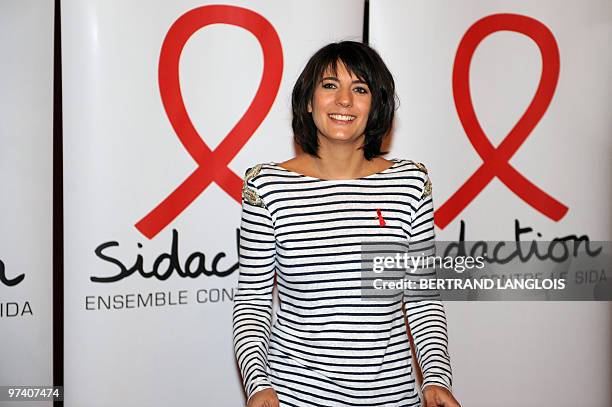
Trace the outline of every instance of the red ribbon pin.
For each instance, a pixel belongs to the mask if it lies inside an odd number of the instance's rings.
[[[379,221],[380,226],[385,226],[386,224],[386,223],[382,215],[381,209],[379,209],[377,208],[376,210]]]
[[[283,58],[281,42],[273,26],[262,16],[246,8],[224,5],[210,5],[196,8],[179,17],[170,28],[164,40],[160,54],[158,76],[161,97],[165,111],[176,134],[187,151],[198,164],[198,168],[167,197],[134,226],[150,240],[161,231],[183,211],[214,181],[235,200],[240,203],[243,180],[227,167],[229,163],[246,143],[267,115],[276,97],[281,81],[283,66]],[[179,65],[181,53],[188,40],[197,30],[212,24],[227,24],[244,28],[256,37],[262,49],[263,55],[263,74],[255,96],[246,112],[213,152],[209,148],[198,133],[190,119],[186,110],[180,88],[179,73]]]
[[[510,164],[509,160],[523,143],[545,113],[553,97],[559,74],[560,60],[558,48],[554,36],[544,24],[530,17],[514,14],[496,14],[482,18],[471,26],[462,38],[455,57],[452,82],[454,99],[460,121],[472,145],[483,160],[482,164],[468,179],[435,213],[435,223],[441,228],[447,226],[484,188],[496,176],[511,190],[531,206],[553,220],[558,221],[567,213],[568,207],[559,202],[529,181]],[[536,43],[542,56],[542,72],[539,84],[535,94],[526,111],[497,148],[492,145],[478,122],[471,99],[469,77],[469,70],[472,57],[480,42],[489,35],[499,31],[512,31],[526,35]]]

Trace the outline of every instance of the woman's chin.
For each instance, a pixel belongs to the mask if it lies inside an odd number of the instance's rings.
[[[335,134],[335,135],[327,137],[327,138],[330,142],[339,143],[348,143],[358,141],[356,140],[360,137],[353,134]]]

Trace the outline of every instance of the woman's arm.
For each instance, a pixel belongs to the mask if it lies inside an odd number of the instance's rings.
[[[437,298],[437,293],[407,290],[404,295],[404,299],[409,328],[414,340],[416,350],[417,360],[423,374],[422,390],[431,385],[440,385],[451,391],[452,381],[452,374],[448,346],[447,327],[444,307],[441,301],[427,298]],[[415,207],[411,221],[410,248],[410,254],[414,256],[420,255],[429,256],[435,255],[434,208],[430,181],[424,166],[420,163],[419,167],[424,171],[423,188],[421,196]],[[422,268],[413,273],[408,279],[423,278],[430,276],[435,276],[435,269]]]
[[[233,336],[235,353],[241,372],[248,400],[255,392],[272,387],[266,370],[268,346],[271,332],[272,310],[272,295],[276,265],[275,239],[271,215],[261,200],[253,180],[259,169],[254,167],[248,170],[245,176],[243,191],[241,223],[239,245],[239,276],[237,290],[234,297],[233,320]]]

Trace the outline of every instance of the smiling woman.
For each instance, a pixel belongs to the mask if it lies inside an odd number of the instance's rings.
[[[347,70],[345,64],[340,62],[333,73],[330,68],[316,87],[314,93],[312,101],[308,103],[308,110],[317,129],[316,140],[323,138],[323,142],[328,143],[334,140],[347,141],[364,135],[371,106],[371,94],[366,83]]]
[[[452,381],[444,308],[440,300],[416,300],[409,290],[400,298],[382,294],[381,299],[370,301],[363,298],[362,244],[371,243],[432,244],[434,234],[431,183],[425,165],[406,159],[383,159],[380,145],[391,129],[396,103],[393,77],[378,54],[365,44],[347,41],[326,45],[311,58],[295,84],[292,98],[294,139],[304,152],[283,163],[270,162],[257,164],[245,171],[239,257],[240,272],[233,313],[234,347],[248,399],[248,407],[377,406],[417,406],[421,403],[412,369],[410,342],[406,330],[404,309],[414,339],[418,364],[423,372],[422,388],[426,406],[459,407],[451,392]],[[272,294],[276,280],[281,306],[272,325]]]
[[[320,135],[329,138],[351,136],[364,144],[363,155],[367,160],[384,153],[379,151],[384,136],[389,132],[395,112],[396,102],[395,87],[393,77],[378,54],[365,44],[347,41],[328,45],[317,52],[309,61],[297,80],[293,90],[292,101],[294,139],[306,154],[319,157]],[[334,129],[330,124],[347,124],[351,123],[351,129]],[[350,116],[341,118],[333,115],[341,115]]]

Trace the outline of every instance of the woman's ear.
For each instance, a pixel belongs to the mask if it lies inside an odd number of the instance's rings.
[[[307,106],[307,109],[308,113],[312,113],[312,106],[310,101]]]

